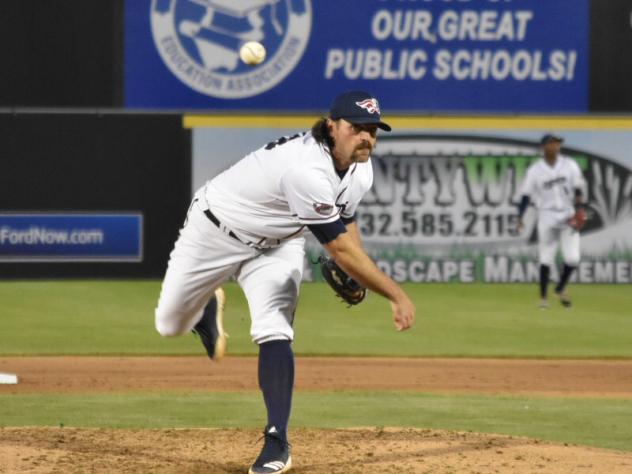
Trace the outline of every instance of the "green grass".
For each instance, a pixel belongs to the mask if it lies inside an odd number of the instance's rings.
[[[581,358],[632,357],[632,292],[628,285],[573,285],[574,308],[567,310],[555,304],[547,311],[536,309],[536,285],[448,284],[404,284],[418,307],[417,323],[411,331],[397,333],[391,324],[389,304],[382,298],[372,293],[363,305],[347,309],[324,283],[303,284],[295,325],[295,349],[298,354],[330,355],[440,356]],[[0,321],[0,355],[113,354],[202,354],[200,344],[190,335],[168,339],[160,337],[153,328],[153,312],[160,289],[159,281],[0,281],[0,299],[2,306]],[[257,352],[249,337],[249,316],[245,299],[237,284],[226,285],[228,302],[226,327],[230,335],[229,352],[236,355],[253,354]]]
[[[295,350],[300,354],[341,355],[517,357],[619,357],[632,358],[632,293],[629,286],[573,285],[574,307],[568,311],[554,304],[548,312],[536,309],[535,285],[434,284],[404,285],[418,307],[418,322],[410,332],[398,333],[392,327],[388,302],[373,294],[360,306],[348,310],[325,284],[304,284],[297,313]],[[632,436],[632,400],[477,396],[448,396],[413,393],[299,392],[295,398],[292,425],[328,428],[358,426],[404,426],[499,433],[628,450]],[[204,354],[199,342],[191,335],[171,339],[161,338],[153,329],[153,312],[160,288],[160,281],[0,281],[0,355],[121,354]],[[159,394],[127,393],[91,395],[71,394],[0,395],[0,422],[3,426],[60,425],[90,427],[262,427],[264,408],[259,393],[199,393]],[[249,339],[249,319],[246,301],[236,284],[228,284],[227,328],[230,354],[255,354],[256,348]]]
[[[497,433],[632,451],[632,400],[608,399],[558,399],[529,397],[451,396],[408,393],[359,393],[355,392],[333,393],[305,393],[295,394],[291,426],[330,428],[361,426],[397,426]],[[237,393],[128,394],[86,395],[42,395],[0,396],[0,426],[59,426],[121,428],[228,427],[261,427],[265,424],[263,405],[259,393],[241,392]]]

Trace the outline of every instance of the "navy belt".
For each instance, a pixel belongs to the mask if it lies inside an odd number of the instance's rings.
[[[257,243],[245,241],[241,239],[233,232],[225,226],[220,223],[219,219],[208,209],[203,211],[209,220],[223,232],[243,244],[258,250],[266,250],[266,247],[261,247],[261,244],[265,242],[267,238],[263,238]],[[280,240],[277,240],[277,244],[280,244]]]
[[[214,214],[208,209],[207,208],[204,212],[204,213],[211,222],[219,228],[219,229],[224,231],[220,222]],[[247,244],[239,239],[236,234],[235,234],[230,230],[226,228],[224,229],[229,232],[226,233],[231,237],[239,241],[239,242]]]

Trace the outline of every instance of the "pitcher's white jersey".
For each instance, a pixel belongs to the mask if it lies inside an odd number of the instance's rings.
[[[258,241],[262,238],[285,240],[302,234],[307,224],[322,224],[332,222],[341,217],[352,217],[361,199],[371,186],[373,177],[371,162],[353,164],[342,179],[337,174],[328,147],[318,144],[309,131],[270,143],[251,153],[207,183],[205,195],[208,207],[226,227],[247,241]]]

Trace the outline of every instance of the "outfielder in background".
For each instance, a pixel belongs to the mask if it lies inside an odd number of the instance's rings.
[[[329,118],[321,118],[310,131],[273,141],[253,152],[213,179],[196,192],[183,227],[170,257],[155,315],[157,330],[164,336],[177,336],[193,330],[198,333],[210,357],[217,360],[223,355],[225,343],[222,321],[224,298],[220,285],[233,276],[246,295],[251,315],[251,337],[259,347],[258,379],[267,410],[268,421],[264,431],[265,441],[260,454],[250,469],[249,473],[280,473],[289,470],[292,462],[287,437],[294,378],[294,362],[291,344],[294,337],[293,323],[303,269],[304,249],[304,232],[311,231],[342,269],[363,286],[387,298],[391,304],[393,321],[398,330],[406,330],[413,324],[415,307],[403,290],[377,267],[364,251],[354,216],[360,200],[371,186],[373,177],[370,155],[376,141],[378,128],[390,132],[390,127],[381,120],[378,101],[365,91],[350,91],[337,97],[331,106]]]
[[[523,229],[523,217],[531,200],[538,212],[537,228],[540,271],[539,277],[540,289],[540,308],[548,308],[548,283],[559,245],[564,263],[555,292],[562,305],[570,307],[571,301],[566,290],[567,283],[580,261],[580,241],[579,232],[585,221],[585,212],[582,207],[586,184],[580,168],[575,161],[559,154],[563,138],[553,134],[545,134],[540,141],[543,157],[528,167],[522,189],[522,197],[519,207],[518,231]]]

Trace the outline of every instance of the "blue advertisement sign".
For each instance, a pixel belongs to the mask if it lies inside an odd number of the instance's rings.
[[[346,89],[365,89],[378,96],[385,111],[419,112],[423,111],[554,112],[586,112],[588,104],[588,61],[589,15],[588,0],[172,0],[125,0],[125,106],[132,108],[172,108],[176,109],[326,111],[334,95]],[[264,62],[252,67],[239,60],[239,48],[248,41],[259,41],[268,50]]]
[[[0,261],[40,261],[141,262],[143,257],[143,214],[71,214],[49,213],[0,213]]]

